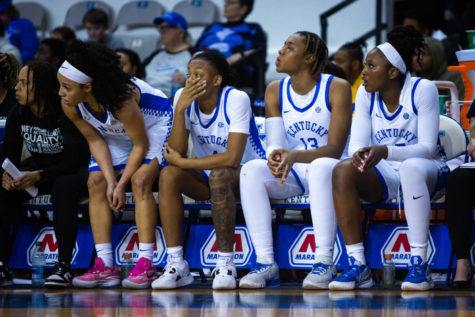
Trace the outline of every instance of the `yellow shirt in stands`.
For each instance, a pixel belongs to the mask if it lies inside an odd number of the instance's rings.
[[[359,87],[363,82],[362,77],[362,73],[360,73],[360,74],[351,87],[352,101],[353,111],[355,107],[355,100],[357,91]]]

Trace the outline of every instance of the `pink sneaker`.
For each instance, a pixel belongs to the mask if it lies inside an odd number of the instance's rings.
[[[149,288],[151,284],[157,277],[157,273],[156,269],[152,264],[151,260],[143,257],[138,260],[135,267],[130,272],[128,277],[122,281],[122,286],[128,288],[134,288],[138,289]]]
[[[103,287],[112,287],[120,285],[120,280],[118,271],[116,267],[112,268],[105,266],[101,258],[97,257],[94,264],[93,268],[89,269],[87,273],[84,274],[73,279],[73,285],[76,287],[86,288]]]

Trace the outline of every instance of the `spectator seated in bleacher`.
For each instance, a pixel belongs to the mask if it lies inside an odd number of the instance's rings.
[[[145,76],[143,68],[138,55],[135,51],[123,48],[120,48],[114,51],[119,55],[120,59],[120,64],[124,72],[132,76],[143,80]]]
[[[159,180],[159,208],[163,231],[167,248],[167,264],[162,275],[151,284],[153,289],[172,289],[193,283],[194,278],[190,273],[188,264],[184,259],[182,239],[182,224],[184,215],[183,194],[198,200],[210,200],[218,250],[218,258],[214,272],[213,289],[235,289],[237,276],[234,261],[234,237],[236,213],[236,199],[239,188],[239,173],[241,165],[250,159],[265,158],[265,152],[261,144],[253,117],[248,94],[233,88],[230,76],[229,66],[223,55],[215,50],[195,53],[189,63],[188,68],[189,77],[184,88],[177,91],[174,102],[174,119],[169,139],[163,152],[169,165],[162,169]],[[189,136],[197,157],[193,158],[186,157]]]
[[[304,31],[295,33],[288,37],[276,61],[276,71],[289,75],[280,81],[274,81],[267,86],[265,97],[266,115],[267,159],[253,160],[243,165],[240,176],[240,190],[242,207],[246,222],[257,257],[251,272],[242,278],[239,284],[240,288],[261,288],[279,284],[279,269],[274,257],[274,250],[272,230],[272,212],[269,199],[284,199],[309,193],[316,246],[314,270],[308,274],[303,283],[303,288],[326,288],[336,270],[332,264],[333,248],[336,237],[336,219],[327,202],[332,200],[331,187],[327,178],[343,153],[351,124],[351,94],[348,82],[322,72],[327,62],[328,50],[324,42],[316,34]]]
[[[6,117],[12,108],[16,105],[15,88],[18,78],[19,66],[17,61],[13,55],[5,53],[0,53],[0,74],[4,77],[0,81],[0,117]]]
[[[63,113],[58,93],[57,68],[49,63],[33,60],[21,69],[16,87],[18,105],[13,108],[8,117],[6,127],[1,161],[7,158],[19,168],[23,143],[32,155],[32,162],[25,169],[22,176],[14,180],[3,171],[0,191],[0,236],[2,240],[0,247],[0,274],[3,278],[0,283],[4,285],[11,282],[11,275],[7,268],[12,244],[10,228],[16,217],[16,213],[25,201],[32,197],[23,189],[37,185],[40,194],[51,194],[54,214],[54,227],[58,245],[58,261],[52,275],[48,276],[45,286],[66,287],[71,285],[72,275],[70,264],[76,241],[77,227],[77,214],[80,208],[79,199],[87,195],[87,165],[89,161],[89,153],[86,141]]]
[[[52,64],[58,68],[64,61],[65,49],[66,45],[64,41],[58,39],[48,38],[41,41],[37,51],[34,57],[35,60],[38,60],[48,62]]]
[[[385,202],[395,199],[400,199],[401,188],[408,228],[408,235],[411,251],[408,273],[401,286],[402,290],[427,290],[433,288],[434,284],[431,277],[430,265],[427,261],[428,235],[431,212],[430,199],[442,193],[449,170],[445,162],[445,156],[438,147],[439,118],[438,93],[434,84],[429,80],[411,77],[410,73],[414,54],[420,55],[424,44],[422,35],[413,29],[402,27],[393,30],[387,34],[388,41],[368,52],[363,73],[363,83],[358,90],[349,146],[349,153],[353,157],[337,163],[332,175],[327,181],[332,181],[334,207],[349,259],[349,267],[329,284],[330,290],[349,290],[357,288],[370,288],[373,284],[369,268],[366,263],[361,222],[361,205],[360,198],[370,203]]]
[[[257,52],[263,54],[262,63],[265,63],[265,57],[267,46],[267,39],[265,34],[260,25],[256,23],[245,22],[245,18],[251,13],[254,4],[254,0],[225,0],[223,14],[226,19],[226,23],[214,23],[205,28],[196,44],[196,51],[211,50],[217,50],[223,54],[231,66],[231,70],[234,78],[236,87],[255,87],[257,78],[254,67],[245,58]]]
[[[356,93],[359,87],[363,82],[362,78],[363,60],[363,52],[360,44],[355,42],[349,42],[340,47],[333,57],[335,64],[342,68],[346,75],[347,79],[351,86],[352,102],[354,108]]]
[[[101,9],[97,8],[93,8],[86,12],[83,18],[83,24],[87,32],[88,37],[88,41],[95,42],[104,45],[109,49],[114,50],[120,48],[125,47],[123,41],[118,37],[112,34],[107,31],[109,27],[109,19],[106,13]]]
[[[50,31],[50,37],[52,38],[61,40],[65,42],[65,43],[69,43],[71,40],[76,39],[76,35],[74,31],[70,28],[66,26],[59,26],[61,27],[57,27]]]
[[[473,280],[474,270],[472,265],[470,253],[472,246],[473,211],[475,204],[475,169],[471,168],[462,168],[460,167],[451,172],[447,181],[446,198],[446,214],[451,243],[457,260],[457,267],[455,276],[452,285],[453,288],[470,288]],[[472,102],[467,117],[470,118],[470,134],[471,138],[467,148],[468,154],[472,161],[475,161],[475,102]]]
[[[4,36],[5,30],[5,26],[0,21],[0,52],[3,53],[9,53],[13,55],[20,66],[21,66],[22,62],[21,54],[19,49],[17,47],[10,43],[10,40]]]
[[[156,203],[152,190],[152,185],[165,161],[162,150],[172,124],[173,112],[169,99],[161,92],[140,79],[134,78],[122,71],[119,56],[113,51],[97,43],[74,40],[67,47],[66,60],[58,71],[63,110],[87,139],[92,154],[89,170],[88,188],[89,192],[89,214],[97,255],[94,266],[86,273],[73,279],[74,286],[87,288],[116,286],[121,283],[117,269],[114,264],[111,240],[112,210],[123,211],[126,201],[126,187],[130,181],[135,200],[135,216],[139,239],[139,257],[135,267],[122,282],[123,287],[138,288],[148,288],[156,276],[156,269],[152,264],[157,216]]]
[[[419,60],[417,60],[417,56],[414,56],[413,61],[413,68],[416,76],[431,80],[446,81],[451,81],[456,85],[458,92],[459,100],[464,100],[465,88],[460,73],[456,72],[448,71],[446,58],[443,45],[440,41],[430,37],[424,37],[424,40],[427,45],[423,50],[420,56]]]
[[[33,59],[38,47],[38,40],[35,28],[30,20],[19,17],[19,13],[13,5],[11,0],[0,0],[0,20],[5,26],[7,37],[13,45],[14,45],[21,51],[21,63],[25,63],[28,61]]]
[[[193,52],[193,50],[187,42],[188,33],[187,32],[187,23],[184,17],[178,13],[174,12],[167,12],[161,17],[154,18],[154,24],[158,26],[160,37],[160,42],[164,47],[154,52],[144,60],[143,64],[146,74],[145,81],[155,88],[159,89],[169,97],[173,97],[176,91],[185,85],[187,66]]]

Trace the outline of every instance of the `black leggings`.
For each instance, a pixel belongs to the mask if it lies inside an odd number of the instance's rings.
[[[449,174],[446,191],[446,214],[451,242],[457,259],[469,259],[472,245],[471,235],[473,218],[473,208],[475,205],[475,169],[467,168],[458,168]]]
[[[58,260],[70,263],[72,258],[72,252],[75,246],[78,224],[78,212],[80,208],[79,199],[87,196],[87,187],[88,169],[85,165],[77,173],[73,174],[62,175],[58,177],[50,183],[39,185],[39,194],[51,193],[54,215],[54,227],[58,245]],[[0,260],[7,266],[13,241],[10,232],[10,228],[16,217],[16,213],[21,207],[24,202],[31,198],[25,191],[7,191],[1,187],[0,192]],[[16,233],[21,235],[21,232]]]

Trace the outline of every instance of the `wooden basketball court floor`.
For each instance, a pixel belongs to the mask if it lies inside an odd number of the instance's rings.
[[[285,284],[277,288],[257,290],[212,291],[210,283],[195,282],[190,288],[165,291],[150,290],[100,289],[87,290],[75,289],[56,289],[0,288],[0,316],[131,316],[135,317],[152,316],[360,316],[475,316],[475,289],[464,291],[449,290],[443,286],[427,292],[402,292],[396,289],[375,288],[370,290],[362,290],[342,292],[318,291],[303,290],[300,284],[293,283]]]

